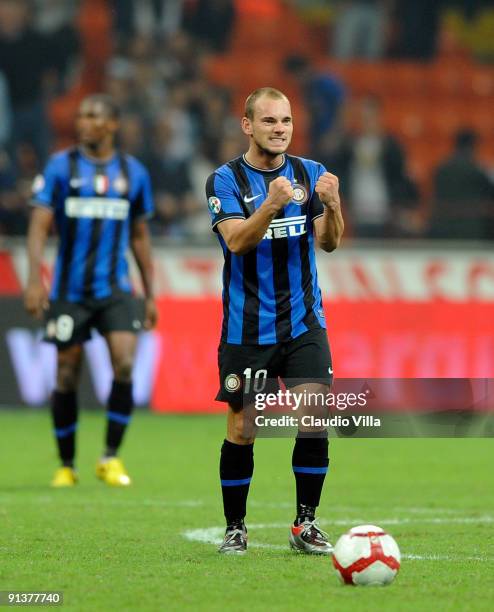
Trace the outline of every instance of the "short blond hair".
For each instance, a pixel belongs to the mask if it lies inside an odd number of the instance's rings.
[[[264,96],[274,99],[283,99],[288,101],[287,97],[284,93],[277,89],[270,87],[263,87],[255,90],[246,98],[244,116],[251,120],[254,118],[254,110],[255,104],[257,100]]]

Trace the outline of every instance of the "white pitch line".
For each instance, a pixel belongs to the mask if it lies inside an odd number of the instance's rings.
[[[494,558],[492,557],[473,556],[451,555],[440,555],[434,554],[426,555],[414,554],[408,553],[410,554],[402,554],[403,559],[411,560],[450,561],[459,561],[457,562],[465,561],[488,562],[494,562]]]
[[[379,519],[373,520],[371,524],[397,525],[414,524],[472,524],[485,523],[489,524],[494,522],[494,517],[490,516],[470,517],[446,517],[442,518],[434,517],[425,517],[410,518],[408,517],[399,518]],[[339,520],[320,520],[320,523],[326,525],[345,525],[353,523],[357,523],[368,524],[368,519],[356,518],[351,519]]]
[[[200,507],[204,506],[203,500],[179,500],[175,501],[171,500],[147,499],[112,499],[107,497],[99,500],[85,500],[83,505],[88,506],[114,505],[117,506],[130,506],[182,507]],[[43,497],[35,498],[35,503],[40,504],[57,504],[61,501],[57,492],[51,497]],[[14,501],[14,503],[20,503],[25,501],[21,498],[6,497],[2,496],[0,502],[4,504]],[[80,505],[80,501],[76,499],[72,499],[64,498],[64,504],[75,505]]]
[[[146,498],[141,500],[133,499],[121,499],[101,498],[101,500],[85,501],[85,505],[100,505],[101,503],[115,505],[127,505],[177,507],[197,507],[214,505],[214,501],[197,499],[187,500],[170,500]],[[373,511],[389,511],[399,514],[422,514],[459,515],[459,522],[463,522],[465,515],[475,513],[476,509],[455,509],[419,507],[384,507],[374,506]],[[260,502],[252,499],[249,503],[249,507],[277,509],[293,509],[293,502]],[[60,503],[58,492],[31,498],[35,503],[42,504]],[[23,501],[21,496],[8,495],[2,494],[0,498],[0,503],[19,503]],[[331,506],[331,513],[350,513],[356,509],[348,506]],[[343,525],[349,522],[357,522],[363,519],[353,518],[349,521],[337,519],[322,522],[329,524]],[[410,520],[406,517],[390,519],[390,524],[399,524],[395,521]],[[64,503],[71,502],[78,505],[80,501],[65,498]],[[429,522],[443,522],[446,518],[435,518]],[[473,517],[464,521],[474,523],[477,519]],[[487,522],[494,520],[488,517]],[[367,519],[362,522],[367,523]]]
[[[389,518],[372,520],[372,524],[385,525],[426,524],[428,523],[439,524],[474,524],[478,523],[487,524],[494,523],[494,516],[481,516],[479,517],[447,517],[443,518],[429,517],[405,518]],[[320,525],[330,526],[334,525],[339,526],[345,526],[355,524],[369,524],[369,517],[365,518],[359,517],[349,517],[344,519],[323,519],[319,520]],[[290,523],[285,522],[283,523],[255,524],[250,525],[250,529],[263,529],[274,528],[274,529],[287,527]]]
[[[424,561],[442,561],[463,562],[467,561],[484,562],[494,562],[494,558],[475,555],[466,556],[462,555],[426,554],[404,553],[401,558],[413,561],[417,560]],[[188,530],[181,534],[187,541],[214,545],[218,545],[222,543],[224,532],[224,527],[216,527]],[[265,543],[254,541],[249,541],[249,547],[266,549],[271,550],[288,550],[287,545]],[[249,525],[249,529],[253,530],[274,529],[287,529],[287,523],[272,523],[268,524],[253,524]],[[395,524],[406,523],[404,524],[430,522],[426,520],[405,519],[400,521],[399,519],[393,519]],[[478,522],[494,522],[494,517],[488,516],[475,519]],[[337,523],[347,525],[357,522],[353,519],[344,521],[332,521],[331,524]],[[454,520],[442,519],[442,522],[452,522],[456,523],[461,522],[460,519]],[[377,524],[390,524],[390,520],[378,520]],[[467,523],[474,519],[466,519]]]
[[[385,519],[375,519],[374,523],[382,523],[388,525],[395,525],[415,523],[448,524],[461,524],[494,523],[494,516],[484,515],[477,517],[468,517],[464,515],[475,512],[475,510],[463,511],[463,516],[457,516],[431,517],[426,515],[432,512],[436,514],[459,514],[460,510],[443,509],[435,508],[404,508],[397,507],[387,509],[398,513],[405,512],[426,516],[408,517],[396,517]],[[150,498],[138,499],[112,499],[110,496],[96,500],[86,500],[84,505],[91,506],[109,505],[122,506],[177,507],[192,508],[212,505],[212,502],[199,499],[179,500],[154,499]],[[348,518],[321,519],[320,523],[324,525],[344,526],[350,524],[368,524],[369,518],[357,517]],[[49,495],[41,495],[32,500],[39,504],[58,504],[60,499],[59,495],[64,493],[57,492]],[[260,508],[278,508],[283,509],[292,508],[293,504],[289,503],[263,503],[252,501],[249,505]],[[22,496],[5,495],[0,495],[0,503],[6,504],[11,502],[18,503],[23,501]],[[349,507],[331,507],[331,513],[351,512],[353,509]],[[65,497],[64,503],[79,505],[79,500]],[[377,507],[374,511],[381,510]],[[279,528],[285,524],[279,524]]]
[[[392,508],[387,508],[393,512],[400,512],[416,514],[428,514],[432,513],[437,515],[438,514],[462,514],[469,513],[462,509],[441,508],[423,507],[396,507]]]
[[[462,517],[440,518],[400,518],[376,519],[375,523],[381,525],[417,524],[430,523],[451,523],[470,524],[474,522],[481,523],[490,523],[494,522],[494,516],[484,516],[480,517]],[[354,524],[360,521],[364,524],[369,524],[363,519],[347,518],[336,520],[319,520],[320,523],[326,525],[333,525],[344,526]],[[287,528],[288,522],[282,523],[254,524],[249,525],[250,529],[271,529]],[[210,529],[215,531],[219,529],[222,535],[224,527],[212,527],[202,529],[184,531],[184,534],[199,532],[207,533]]]
[[[477,511],[474,509],[459,509],[423,507],[405,507],[373,506],[373,511],[390,511],[394,513],[417,514],[442,514],[464,515]],[[249,501],[249,506],[258,508],[289,509],[293,509],[293,502],[262,502],[254,500]],[[331,505],[331,513],[350,513],[356,509],[354,507],[346,506],[335,506]]]

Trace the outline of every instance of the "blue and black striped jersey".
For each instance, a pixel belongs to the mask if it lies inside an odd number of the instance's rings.
[[[141,163],[129,155],[117,154],[108,161],[103,163],[90,159],[76,147],[53,155],[49,160],[43,173],[36,178],[33,185],[33,205],[53,209],[59,237],[59,246],[54,272],[50,298],[77,302],[89,298],[101,299],[119,291],[130,292],[131,288],[128,274],[128,266],[125,255],[129,244],[130,225],[135,220],[153,215],[153,202],[149,175]]]
[[[267,196],[270,182],[279,176],[285,176],[293,183],[294,199],[280,211],[255,249],[242,256],[231,253],[218,232],[218,237],[224,253],[223,286],[223,314],[222,341],[234,344],[271,344],[288,341],[311,329],[325,328],[320,289],[318,285],[315,256],[313,228],[314,219],[323,215],[323,205],[314,190],[318,178],[326,170],[321,164],[301,158],[285,155],[282,164],[277,168],[269,171],[255,168],[246,161],[244,155],[220,167],[207,179],[206,192],[213,228],[217,232],[217,225],[227,219],[246,219],[263,203]]]

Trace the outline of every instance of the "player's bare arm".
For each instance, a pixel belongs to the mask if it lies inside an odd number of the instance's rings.
[[[29,267],[28,278],[24,295],[24,304],[27,311],[33,316],[40,319],[48,306],[48,294],[41,277],[41,266],[45,244],[51,227],[53,214],[50,210],[39,208],[33,208],[28,231],[27,242],[27,246]]]
[[[229,250],[236,255],[244,255],[257,246],[264,236],[271,222],[282,208],[288,204],[293,198],[293,187],[289,180],[285,177],[280,176],[270,183],[267,198],[251,217],[245,220],[235,219],[226,220],[218,225],[218,229],[225,241]]]
[[[339,245],[344,229],[344,223],[341,211],[341,205],[339,193],[339,184],[338,177],[328,172],[324,172],[319,178],[315,186],[315,190],[324,206],[324,214],[314,221],[315,234],[319,245],[325,252],[330,252],[336,249]]]
[[[145,297],[145,318],[144,325],[145,329],[151,329],[156,325],[157,319],[157,311],[154,296],[152,282],[152,261],[150,237],[148,228],[145,220],[138,220],[133,223],[130,240],[131,248],[141,275]]]

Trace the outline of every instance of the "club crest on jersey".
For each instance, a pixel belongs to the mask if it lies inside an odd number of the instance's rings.
[[[227,391],[232,393],[238,391],[241,387],[241,381],[240,377],[236,374],[231,374],[227,375],[224,382],[224,386]]]
[[[45,186],[45,180],[43,176],[44,175],[38,174],[34,179],[32,186],[32,192],[35,193],[42,191]]]
[[[128,182],[126,178],[122,175],[120,175],[114,180],[113,185],[114,189],[121,195],[125,194],[128,190]]]
[[[215,214],[219,213],[221,209],[221,203],[220,199],[214,196],[211,196],[208,200],[208,206],[211,212]]]
[[[306,188],[302,185],[297,183],[293,185],[293,202],[298,205],[302,205],[306,202],[308,198],[308,194]]]
[[[105,175],[96,175],[94,178],[94,188],[97,194],[102,195],[108,192],[109,187],[110,183],[109,182],[109,178]]]

